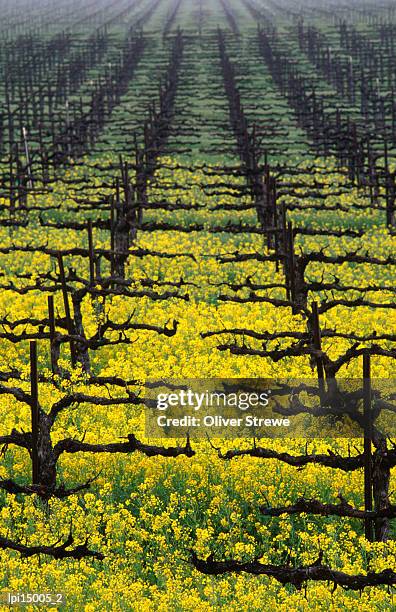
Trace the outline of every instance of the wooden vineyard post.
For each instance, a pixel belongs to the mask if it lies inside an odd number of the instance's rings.
[[[394,224],[394,208],[395,194],[394,175],[391,174],[389,166],[389,157],[387,137],[386,131],[385,129],[384,140],[384,164],[385,186],[386,217],[387,226],[392,228]]]
[[[395,225],[395,198],[396,192],[395,177],[395,173],[391,173],[389,169],[385,169],[385,181],[386,196],[385,194],[386,202],[386,223],[389,228],[393,228]]]
[[[114,196],[112,195],[110,199],[111,210],[110,211],[110,237],[111,243],[110,247],[111,253],[110,258],[111,256],[111,269],[110,276],[113,278],[115,274],[115,205]]]
[[[314,348],[319,351],[322,351],[321,340],[320,324],[319,322],[318,305],[315,300],[312,304],[312,328],[313,334]],[[323,402],[325,392],[325,388],[324,371],[322,358],[320,356],[316,356],[316,363],[318,379],[319,388],[319,392],[321,403]]]
[[[32,484],[39,484],[39,460],[38,449],[39,427],[38,387],[37,358],[37,345],[36,341],[30,341],[30,370],[31,392],[31,422],[32,444],[31,452],[32,470]]]
[[[265,204],[265,220],[268,231],[271,229],[271,204],[272,206],[271,197],[272,196],[271,189],[271,178],[269,165],[267,164],[265,168],[265,199],[266,197]],[[270,250],[273,245],[272,237],[270,231],[267,235],[267,245]]]
[[[363,356],[363,390],[364,430],[364,489],[365,511],[368,512],[372,511],[373,507],[372,484],[372,455],[371,451],[372,435],[371,406],[371,371],[370,353],[366,352]],[[365,536],[368,541],[373,541],[373,528],[372,519],[366,517],[365,522]]]
[[[282,203],[281,212],[281,224],[282,232],[281,236],[282,250],[282,254],[284,270],[286,285],[286,299],[290,302],[290,283],[289,278],[288,255],[287,227],[286,218],[286,210],[285,203]]]
[[[368,137],[367,142],[367,162],[368,182],[370,198],[370,203],[372,207],[374,203],[374,174],[373,161],[371,152],[370,141]]]
[[[54,303],[54,299],[51,294],[48,298],[48,311],[49,319],[50,341],[50,349],[51,369],[53,374],[55,374],[57,369],[56,360],[54,351],[55,347],[54,348],[55,334],[55,320]]]
[[[93,242],[93,235],[92,222],[91,218],[88,222],[88,234],[89,256],[89,267],[90,285],[93,287],[95,284],[95,260]]]
[[[295,293],[294,258],[294,242],[292,222],[288,222],[287,227],[288,258],[289,283],[290,293],[290,301],[291,299],[293,310],[294,308]]]
[[[279,225],[277,207],[277,186],[276,181],[277,180],[273,179],[273,183],[272,200],[271,204],[272,206],[272,215],[274,231],[274,241],[273,239],[275,253],[276,257],[276,272],[280,271],[279,270]]]
[[[66,282],[64,266],[62,254],[58,252],[58,260],[60,272],[65,313],[67,327],[69,336],[72,336],[74,332],[74,328],[71,316],[68,296]],[[72,366],[75,367],[76,363],[74,348],[74,344],[72,339],[70,339],[70,347]]]
[[[29,188],[32,189],[33,185],[32,176],[32,172],[30,156],[27,135],[27,131],[25,127],[22,128],[22,129],[24,144],[26,161],[27,165],[28,183]]]

